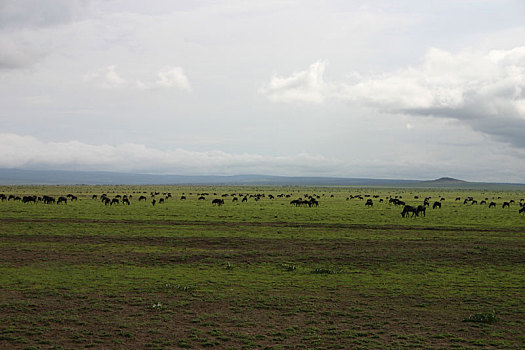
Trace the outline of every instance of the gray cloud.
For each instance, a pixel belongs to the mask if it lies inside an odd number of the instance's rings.
[[[89,2],[88,0],[0,0],[0,29],[18,29],[28,27],[43,27],[67,23],[83,18],[86,13],[86,8]]]

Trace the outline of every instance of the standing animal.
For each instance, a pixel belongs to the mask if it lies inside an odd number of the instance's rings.
[[[416,216],[419,216],[422,212],[423,216],[426,216],[426,207],[423,205],[419,205],[416,209]]]
[[[220,206],[224,204],[224,199],[214,199],[213,201],[212,199],[212,204],[215,205]]]
[[[367,199],[366,204],[365,202],[365,207],[369,207],[368,208],[373,206],[373,202],[372,199]]]
[[[433,209],[440,208],[441,210],[441,202],[436,202],[438,201],[434,202],[432,209],[433,207]]]
[[[416,215],[417,211],[418,210],[414,207],[409,205],[405,205],[401,214],[403,218],[408,217],[408,214],[411,213],[412,213],[412,216]]]
[[[510,207],[510,203],[508,202],[504,202],[502,206],[502,208]]]

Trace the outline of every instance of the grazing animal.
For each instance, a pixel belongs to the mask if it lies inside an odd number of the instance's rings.
[[[115,204],[118,205],[119,203],[119,199],[117,198],[113,198],[110,203],[111,205]]]
[[[57,201],[57,205],[63,203],[63,204],[67,204],[67,198],[65,197],[61,197],[63,196],[59,197]]]
[[[244,196],[241,202],[243,203],[248,201],[248,197],[246,196]]]
[[[238,200],[238,198],[237,197],[233,197],[232,202],[237,202]]]
[[[309,202],[308,200],[308,206],[310,207],[314,206],[317,207],[319,206],[319,202],[316,199],[312,198],[311,198]]]
[[[22,202],[25,203],[34,202],[32,203],[36,204],[37,196],[25,196],[22,198]]]
[[[416,209],[416,216],[419,216],[421,212],[424,215],[422,216],[426,216],[426,207],[421,205],[419,205]]]
[[[373,206],[373,202],[372,199],[367,199],[366,204],[365,202],[365,207],[366,207],[368,208]]]
[[[97,199],[97,195],[95,194],[93,195],[92,196],[92,200],[96,200]]]
[[[200,196],[199,198],[198,196],[198,200],[205,200],[205,197],[204,196]]]
[[[156,201],[154,198],[152,201],[152,205],[155,206],[156,202]]]
[[[158,202],[159,204],[163,204],[165,200],[163,199],[165,198],[160,198]]]
[[[441,208],[441,202],[436,202],[438,201],[434,202],[432,209],[433,207],[433,209],[440,208]]]
[[[185,200],[186,198],[183,194],[180,198],[180,200]]]
[[[491,202],[489,205],[489,208],[495,207],[496,205],[496,203],[495,202]]]
[[[416,215],[417,211],[418,210],[414,207],[409,205],[405,205],[401,214],[403,218],[408,217],[408,214],[411,213],[412,213],[412,216]]]
[[[42,197],[42,201],[46,204],[48,204],[55,203],[55,199],[54,197],[50,197],[50,196],[45,195]]]
[[[508,202],[504,202],[502,206],[502,208],[509,207],[510,207],[510,203]]]
[[[139,197],[139,201],[146,201],[147,199],[147,197],[142,195],[142,196]]]
[[[123,204],[131,205],[130,204],[130,202],[128,198],[123,198],[122,203]]]
[[[212,204],[215,205],[220,206],[224,204],[224,199],[214,199],[213,201],[212,199]]]
[[[520,214],[525,213],[525,206],[521,207],[521,209],[519,209],[519,212]]]

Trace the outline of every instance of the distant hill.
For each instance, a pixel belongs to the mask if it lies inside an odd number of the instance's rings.
[[[326,177],[301,177],[258,175],[208,176],[164,175],[127,173],[92,171],[33,170],[13,169],[0,169],[0,185],[78,185],[82,184],[89,185],[265,185],[288,186],[343,186],[368,187],[440,188],[489,189],[493,188],[510,189],[525,189],[525,184],[482,183],[471,182],[445,177],[430,181],[410,180],[384,179],[356,178]]]

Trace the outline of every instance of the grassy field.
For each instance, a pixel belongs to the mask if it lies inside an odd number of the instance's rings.
[[[517,214],[524,192],[457,191],[418,189],[258,187],[92,186],[3,186],[0,194],[64,196],[70,193],[79,197],[66,205],[24,203],[12,200],[0,202],[0,345],[1,349],[131,348],[334,349],[424,348],[525,349],[525,214]],[[431,197],[425,216],[401,218],[402,207],[388,204],[388,198],[397,196],[410,205],[422,205],[424,197]],[[117,194],[132,196],[131,205],[105,206],[98,197],[103,193],[114,199]],[[290,201],[307,195],[318,196],[319,207],[291,206]],[[497,203],[495,208],[463,201],[466,197]],[[224,198],[224,206],[211,205],[214,198]],[[435,200],[443,204],[441,209],[431,209]],[[373,208],[364,207],[368,198],[374,201]],[[239,193],[251,195],[244,204]],[[502,202],[513,200],[509,208],[502,208]],[[159,192],[153,207],[151,192]],[[363,199],[349,199],[361,193]],[[162,205],[157,203],[171,193]],[[234,192],[240,201],[232,202]],[[142,194],[149,199],[138,202]],[[205,192],[205,200],[196,199]]]

